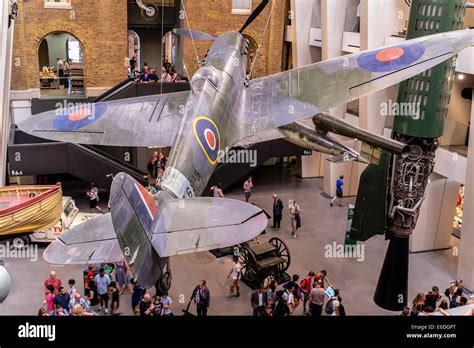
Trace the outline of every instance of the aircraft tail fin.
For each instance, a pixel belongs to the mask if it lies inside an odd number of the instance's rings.
[[[142,186],[126,173],[120,173],[115,176],[111,191],[112,220],[117,238],[123,252],[139,283],[145,286],[153,286],[159,279],[160,274],[156,272],[158,266],[162,271],[166,266],[168,257],[176,255],[209,250],[235,245],[250,240],[264,231],[268,223],[268,219],[263,210],[251,204],[231,199],[203,197],[186,199],[174,199],[164,191],[160,191],[156,199]]]
[[[119,173],[114,178],[111,188],[110,199],[111,197],[111,211],[113,227],[119,244],[129,266],[140,284],[148,288],[154,286],[158,280],[160,273],[156,271],[161,268],[162,272],[167,261],[160,258],[153,249],[151,244],[152,230],[158,207],[158,205],[151,194],[140,184],[127,174]]]

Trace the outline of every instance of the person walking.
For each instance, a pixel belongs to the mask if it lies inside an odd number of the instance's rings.
[[[332,207],[335,200],[338,199],[338,205],[342,207],[344,206],[342,202],[343,195],[343,191],[344,181],[343,182],[344,177],[342,174],[336,182],[336,196],[331,199],[330,206]]]
[[[104,268],[100,268],[99,270],[99,274],[96,275],[94,280],[96,284],[97,288],[97,291],[100,297],[100,310],[104,310],[105,308],[105,314],[108,314],[109,310],[108,309],[108,303],[109,299],[108,288],[111,282],[109,276],[105,274],[105,272]]]
[[[120,293],[118,287],[117,289],[117,284],[115,281],[111,281],[108,289],[109,293],[109,297],[111,298],[111,315],[117,315],[121,314],[118,311],[120,304]]]
[[[301,226],[300,214],[301,210],[298,204],[293,200],[289,200],[288,205],[289,203],[290,219],[292,230],[289,234],[293,236],[296,238],[296,233],[297,229]]]
[[[248,177],[247,181],[245,181],[243,186],[246,202],[250,202],[249,201],[253,187],[254,187],[252,180],[252,177]]]
[[[235,297],[239,297],[240,295],[239,289],[239,284],[241,269],[241,265],[237,256],[234,255],[233,258],[234,265],[231,271],[229,272],[228,277],[232,277],[232,282],[230,288],[230,297],[231,297],[235,296],[233,294],[235,288],[236,293]]]
[[[92,213],[98,212],[101,213],[102,209],[98,206],[99,198],[99,191],[95,183],[91,183],[89,189],[86,194],[89,198],[90,204],[90,208]]]
[[[279,198],[277,194],[273,194],[273,226],[271,226],[275,229],[279,229],[280,227],[281,222],[282,218],[282,211],[284,207],[283,204],[282,200]]]
[[[133,312],[135,316],[141,315],[140,314],[140,310],[139,306],[143,296],[144,296],[146,289],[145,289],[139,284],[137,282],[135,278],[134,277],[131,281],[132,286],[133,286],[131,302]]]
[[[191,298],[194,298],[194,302],[196,303],[197,315],[200,316],[207,316],[208,309],[210,305],[210,291],[206,285],[206,280],[202,279],[199,283],[195,288],[192,293]]]
[[[123,259],[117,262],[116,265],[115,272],[115,276],[119,285],[119,295],[122,295],[125,290],[129,290],[128,286],[129,282],[128,267],[124,257]]]
[[[265,312],[266,307],[268,300],[268,295],[266,291],[265,290],[263,282],[260,285],[260,287],[252,292],[250,301],[253,309],[253,316],[263,316]]]

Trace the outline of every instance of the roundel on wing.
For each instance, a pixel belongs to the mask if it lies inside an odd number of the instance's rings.
[[[58,114],[53,121],[53,127],[58,130],[63,131],[72,131],[80,129],[89,125],[98,120],[105,112],[107,108],[106,104],[103,103],[82,105],[66,109],[60,110]]]
[[[397,46],[386,48],[371,52],[361,54],[357,59],[357,63],[359,67],[367,71],[374,72],[389,72],[402,69],[412,64],[422,57],[425,52],[425,46],[419,42],[414,44],[402,44]]]
[[[198,142],[208,161],[213,165],[217,163],[219,154],[220,146],[220,136],[219,131],[216,124],[212,120],[207,117],[202,116],[195,119],[193,123],[193,128],[195,136]]]

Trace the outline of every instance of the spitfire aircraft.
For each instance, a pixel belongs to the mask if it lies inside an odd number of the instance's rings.
[[[35,136],[57,141],[97,145],[172,147],[160,192],[153,197],[137,182],[125,173],[115,175],[111,189],[111,213],[89,221],[65,233],[44,251],[44,260],[56,264],[68,264],[114,262],[125,257],[139,283],[147,287],[155,286],[165,292],[170,286],[171,276],[168,257],[230,246],[252,239],[266,228],[268,221],[263,210],[248,203],[222,198],[201,197],[217,164],[220,150],[280,138],[286,138],[303,146],[336,155],[346,155],[360,160],[357,152],[340,144],[326,133],[333,132],[351,136],[352,127],[321,112],[393,85],[422,72],[454,56],[474,42],[474,30],[466,30],[442,33],[325,61],[264,77],[252,79],[247,70],[249,43],[242,33],[264,8],[268,0],[257,7],[239,32],[228,32],[218,37],[202,36],[214,40],[205,60],[192,78],[190,91],[98,103],[87,107],[77,107],[35,115],[18,125],[22,130]],[[406,152],[405,145],[389,139],[373,138],[366,131],[358,134],[374,146],[400,154]],[[316,130],[298,122],[311,117],[316,125]]]

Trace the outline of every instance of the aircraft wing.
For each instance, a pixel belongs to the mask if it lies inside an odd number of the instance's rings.
[[[180,92],[95,103],[81,105],[66,109],[61,109],[34,115],[19,123],[18,127],[25,132],[38,137],[56,141],[96,145],[142,147],[147,146],[166,147],[172,145],[179,130],[189,92]]]
[[[232,143],[237,143],[243,139],[314,115],[321,112],[391,86],[425,71],[450,58],[474,43],[474,30],[467,29],[445,33],[442,33],[406,41],[402,43],[344,56],[295,69],[252,80],[244,91],[245,105],[242,113],[245,127]]]
[[[174,200],[161,204],[157,223],[153,230],[152,243],[154,248],[161,257],[165,257],[228,247],[250,240],[264,231],[268,224],[268,218],[263,210],[251,204],[231,199],[221,198],[201,197],[183,200]]]
[[[101,263],[113,263],[123,259],[123,254],[115,234],[110,213],[91,219],[67,231],[47,247],[43,254],[43,258],[49,263],[56,264],[78,264]]]

